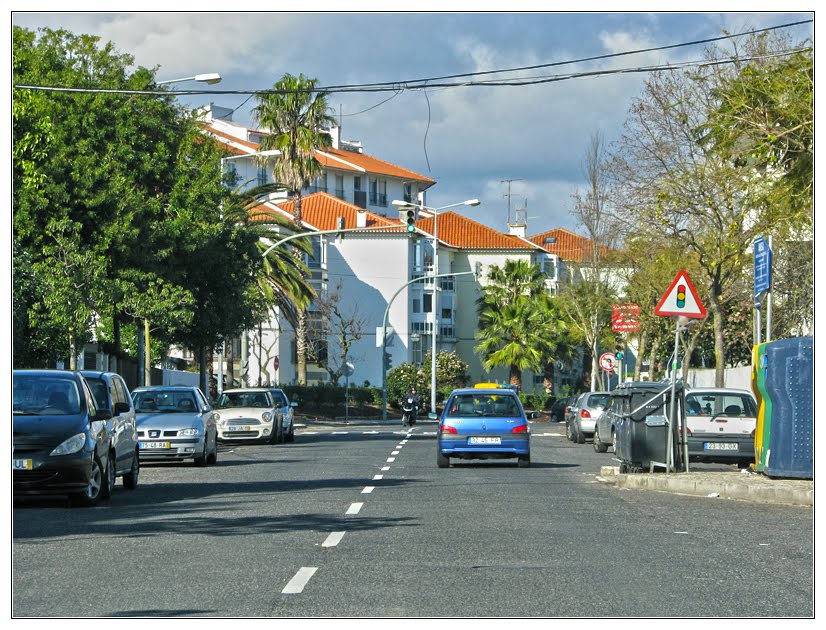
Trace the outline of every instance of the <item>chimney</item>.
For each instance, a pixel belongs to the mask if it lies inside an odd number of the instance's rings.
[[[329,131],[331,138],[331,144],[332,148],[336,149],[340,149],[340,127],[336,125],[332,125]]]
[[[366,210],[361,210],[361,209],[357,211],[356,222],[356,228],[363,228],[367,227],[367,219],[366,214],[367,214]]]
[[[512,224],[508,224],[509,232],[508,230],[509,235],[513,235],[518,237],[525,238],[526,234],[526,225],[522,223],[518,224]]]

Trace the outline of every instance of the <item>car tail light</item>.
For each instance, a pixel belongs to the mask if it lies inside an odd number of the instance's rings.
[[[447,425],[441,425],[439,430],[443,433],[446,433],[457,434],[457,430],[455,427]]]
[[[520,425],[513,428],[512,431],[513,434],[524,433],[528,431],[528,426],[526,425]]]
[[[581,418],[590,418],[591,416],[590,412],[586,409],[582,409],[580,413]]]
[[[693,435],[691,430],[687,425],[686,428],[686,434],[687,436],[691,436]]]

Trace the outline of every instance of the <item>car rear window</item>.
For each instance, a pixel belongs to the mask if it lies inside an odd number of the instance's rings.
[[[599,394],[597,395],[589,396],[585,404],[588,408],[600,409],[604,408],[608,401],[610,394]]]
[[[511,395],[485,394],[458,394],[451,400],[448,410],[448,415],[453,417],[464,416],[507,417],[513,417],[521,415],[518,403],[515,397]]]
[[[730,393],[722,392],[698,392],[686,394],[686,414],[692,415],[715,416],[719,415],[732,416],[756,417],[756,405],[750,396],[734,392]]]

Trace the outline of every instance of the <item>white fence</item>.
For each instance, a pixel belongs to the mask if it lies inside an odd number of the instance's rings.
[[[728,388],[745,389],[751,391],[751,376],[752,370],[751,366],[741,366],[743,367],[730,368],[724,369],[724,387]],[[715,369],[690,369],[687,375],[686,382],[693,387],[715,387]]]
[[[163,369],[162,385],[169,386],[183,385],[186,386],[194,386],[196,387],[200,385],[200,372],[191,372],[168,369]]]

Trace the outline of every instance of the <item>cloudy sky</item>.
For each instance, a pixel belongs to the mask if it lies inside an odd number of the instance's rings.
[[[558,77],[585,72],[618,70],[702,59],[704,44],[615,56],[619,53],[665,47],[814,18],[812,13],[747,12],[652,12],[648,11],[563,13],[522,11],[518,1],[508,7],[516,12],[477,12],[269,12],[63,12],[11,13],[14,26],[64,28],[76,34],[91,34],[113,43],[119,52],[133,55],[137,65],[156,68],[159,81],[219,72],[224,81],[209,89],[231,91],[268,89],[285,73],[316,78],[322,86],[421,81],[457,85],[393,91],[332,93],[327,99],[342,123],[342,138],[361,141],[366,153],[432,177],[438,182],[428,193],[428,205],[438,207],[478,197],[483,205],[465,211],[468,216],[505,231],[509,212],[526,209],[529,235],[558,227],[582,232],[571,212],[571,193],[584,185],[582,164],[591,136],[599,131],[608,143],[617,137],[633,98],[640,95],[645,73],[618,73],[518,86],[477,86],[457,84],[496,78]],[[212,103],[234,109],[233,120],[255,126],[250,114],[256,98],[245,94],[204,94],[180,98],[191,107]],[[785,29],[797,42],[814,33],[812,24]],[[542,66],[524,70],[444,79],[458,75]],[[175,83],[177,89],[199,89],[200,83]],[[761,10],[761,2],[751,2],[750,11]]]

